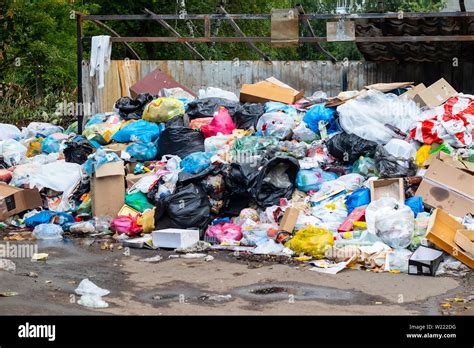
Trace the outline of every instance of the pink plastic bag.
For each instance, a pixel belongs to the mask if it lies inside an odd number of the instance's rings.
[[[210,226],[206,231],[206,235],[210,237],[216,237],[219,243],[221,243],[226,240],[232,240],[237,241],[241,240],[243,236],[242,234],[241,227],[237,225],[230,223],[219,224]]]
[[[110,227],[112,231],[114,231],[120,234],[126,234],[130,236],[136,235],[137,234],[143,231],[141,226],[139,225],[138,224],[136,219],[130,216],[119,216],[113,219],[112,219]]]
[[[229,113],[227,109],[222,106],[217,113],[209,124],[209,125],[202,124],[201,131],[205,138],[217,135],[219,133],[225,135],[232,134],[232,131],[236,128]]]

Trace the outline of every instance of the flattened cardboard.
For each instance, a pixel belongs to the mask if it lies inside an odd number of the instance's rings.
[[[36,188],[32,189],[23,189],[2,183],[0,183],[0,221],[4,220],[11,216],[18,214],[26,210],[33,209],[42,206],[42,200],[38,190]]]
[[[416,86],[404,93],[399,96],[399,98],[404,99],[413,99],[417,94],[427,88],[426,87],[423,83],[420,84],[416,85]]]
[[[445,103],[448,99],[457,95],[457,91],[443,78],[442,78],[427,88],[421,91],[414,97],[414,101],[421,106],[427,106],[431,108],[436,107]]]
[[[464,226],[453,218],[446,212],[440,209],[436,209],[430,218],[427,230],[427,234],[426,238],[435,245],[448,253],[471,268],[474,268],[474,259],[469,255],[457,246],[454,240],[458,230],[464,230]]]
[[[454,240],[456,244],[457,245],[463,250],[473,259],[474,259],[474,230],[457,230],[455,236]]]
[[[185,86],[182,85],[175,80],[170,76],[157,68],[129,88],[131,96],[134,98],[141,93],[149,93],[152,95],[158,95],[161,89],[166,88],[168,89],[171,88],[179,87],[191,94],[191,95],[196,96],[194,92]]]
[[[304,96],[304,90],[298,91],[272,77],[266,80],[253,84],[243,84],[240,91],[240,101],[244,102],[261,103],[271,101],[277,101],[289,104],[293,104]]]
[[[286,209],[281,221],[279,229],[282,231],[287,231],[285,232],[293,233],[293,231],[300,213],[300,210],[292,207],[290,207]]]
[[[125,173],[123,160],[104,164],[99,167],[94,174],[91,181],[91,189],[92,211],[94,216],[110,216],[115,217],[124,204],[125,188]]]
[[[413,82],[396,82],[392,83],[378,83],[363,87],[368,90],[375,90],[386,93],[397,89],[404,88],[411,86],[415,83]]]
[[[421,195],[424,203],[432,207],[440,208],[456,216],[462,217],[467,214],[474,212],[474,175],[453,167],[440,160],[433,160],[418,189],[415,195]]]
[[[401,203],[405,203],[405,196],[403,178],[394,178],[392,179],[383,179],[375,180],[370,182],[370,187],[371,201],[377,200],[383,197],[392,197],[399,200]]]

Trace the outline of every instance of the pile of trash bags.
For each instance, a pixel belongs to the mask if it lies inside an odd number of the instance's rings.
[[[442,151],[454,159],[473,162],[472,128],[474,117],[474,96],[460,94],[448,100],[437,109],[421,108],[411,99],[403,99],[393,93],[370,90],[337,106],[325,105],[332,100],[319,91],[318,98],[304,98],[292,105],[271,101],[264,103],[240,103],[236,94],[209,87],[195,99],[152,96],[148,94],[120,98],[114,105],[114,111],[94,115],[86,121],[82,135],[77,133],[77,122],[66,129],[48,123],[34,122],[22,129],[10,124],[0,124],[0,179],[4,185],[39,190],[42,202],[41,206],[7,217],[3,222],[13,226],[30,228],[38,239],[62,239],[64,234],[111,233],[119,240],[132,239],[162,228],[199,229],[201,239],[220,245],[253,247],[253,253],[285,255],[303,260],[327,260],[324,267],[357,266],[379,271],[384,270],[408,272],[408,257],[424,242],[432,207],[423,204],[423,197],[416,195],[416,190],[426,171],[428,158]],[[115,162],[123,163],[125,192],[122,209],[114,215],[97,216],[93,202],[95,181],[101,166]],[[404,183],[397,189],[377,197],[374,183],[389,179]],[[459,215],[466,225],[473,221]]]

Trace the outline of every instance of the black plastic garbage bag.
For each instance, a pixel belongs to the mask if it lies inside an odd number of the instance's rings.
[[[177,155],[182,159],[188,155],[195,152],[204,152],[204,138],[201,133],[190,128],[184,127],[171,127],[165,129],[160,135],[158,142],[158,157],[160,158],[164,155]]]
[[[142,114],[145,106],[155,98],[148,93],[144,93],[139,95],[134,99],[127,97],[122,97],[116,101],[114,107],[119,110],[119,114],[124,120],[137,119],[141,119]]]
[[[292,157],[275,157],[269,161],[263,166],[255,179],[251,189],[252,197],[259,206],[264,207],[268,207],[274,205],[279,205],[280,198],[285,198],[290,199],[295,189],[295,182],[299,168],[298,160]]]
[[[224,172],[225,187],[224,200],[224,204],[220,212],[221,215],[230,216],[238,216],[241,210],[248,206],[252,198],[250,190],[254,181],[258,174],[258,167],[247,164],[231,163]]]
[[[65,161],[80,164],[82,165],[86,161],[88,156],[94,152],[95,152],[95,148],[88,140],[81,136],[77,136],[70,141],[65,143],[65,148],[63,151],[65,157]]]
[[[407,160],[403,158],[399,158],[392,155],[380,144],[377,148],[374,158],[376,168],[379,173],[379,177],[384,178],[394,178],[412,176],[416,175],[417,168],[415,163],[411,160]]]
[[[198,99],[188,103],[188,107],[187,114],[190,120],[197,118],[208,117],[213,117],[221,106],[225,107],[229,112],[230,116],[234,115],[236,111],[240,108],[240,104],[237,102],[233,102],[229,100],[221,98],[205,98],[203,99]]]
[[[241,105],[232,117],[234,123],[237,129],[248,129],[252,128],[256,129],[258,120],[265,112],[264,104],[256,103],[246,103]]]
[[[210,210],[211,206],[207,194],[201,186],[194,184],[189,184],[185,186],[177,189],[175,193],[167,196],[161,199],[155,211],[155,228],[198,228],[203,229],[210,220]]]
[[[330,154],[334,157],[340,161],[344,163],[353,164],[360,156],[369,157],[373,157],[375,153],[377,147],[377,143],[363,139],[354,134],[350,134],[343,132],[336,135],[330,138],[327,142],[327,147]]]

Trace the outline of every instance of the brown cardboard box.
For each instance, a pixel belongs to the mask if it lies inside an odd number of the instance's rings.
[[[91,187],[92,211],[94,216],[110,216],[115,217],[124,204],[125,186],[125,178],[124,165],[123,161],[117,161],[104,164],[99,167],[94,174],[91,181]]]
[[[127,190],[131,188],[134,184],[144,177],[155,174],[153,173],[155,172],[147,172],[149,173],[139,174],[135,174],[131,173],[127,174],[125,178],[126,182],[126,186]]]
[[[42,200],[38,190],[36,189],[23,189],[8,185],[4,183],[0,183],[0,221],[4,220],[11,216],[18,214],[26,210],[36,208],[42,206]]]
[[[455,236],[458,230],[463,230],[464,226],[444,211],[440,209],[436,209],[430,218],[427,230],[427,234],[426,238],[434,244],[471,268],[474,268],[474,259],[458,247],[455,242]]]
[[[453,159],[450,155],[444,152],[440,151],[430,155],[426,161],[425,160],[424,166],[428,166],[436,159],[440,160],[449,165],[456,168],[460,169],[469,173],[474,173],[474,163],[472,162]],[[433,148],[440,146],[438,145]]]
[[[404,99],[413,99],[417,94],[426,89],[426,86],[422,83],[417,85],[416,86],[404,93],[399,96],[399,98]]]
[[[113,152],[116,153],[120,158],[122,153],[125,150],[129,144],[130,143],[113,143],[104,146],[105,149],[110,150],[110,152]]]
[[[471,257],[471,259],[474,259],[474,230],[457,230],[454,239],[455,243]]]
[[[392,197],[399,200],[401,203],[405,203],[404,183],[402,178],[395,178],[391,179],[382,179],[371,181],[370,184],[371,202],[383,197]]]
[[[456,216],[463,217],[465,214],[474,212],[474,174],[466,172],[457,168],[453,167],[438,159],[434,159],[424,177],[415,195],[421,195],[424,203],[432,207],[440,208]]]
[[[448,99],[457,95],[457,91],[443,78],[442,78],[427,88],[421,91],[414,97],[414,101],[421,106],[427,106],[431,108],[438,106],[442,104],[448,100]]]
[[[293,233],[294,228],[296,224],[298,217],[300,213],[300,210],[292,207],[290,207],[286,209],[284,214],[280,223],[280,228],[278,228],[282,231],[285,231],[291,233]]]
[[[259,103],[271,101],[277,101],[289,104],[293,104],[304,96],[304,91],[298,91],[276,79],[272,77],[254,84],[243,84],[240,93],[240,102],[246,102]]]

